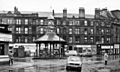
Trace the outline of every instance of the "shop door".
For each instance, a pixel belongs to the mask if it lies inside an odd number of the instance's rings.
[[[4,45],[2,43],[0,46],[0,55],[4,55]]]

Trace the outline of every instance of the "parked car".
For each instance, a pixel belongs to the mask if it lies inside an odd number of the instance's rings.
[[[66,69],[67,70],[71,70],[69,69],[74,68],[80,71],[81,71],[82,67],[82,59],[78,56],[70,56],[67,58]]]
[[[90,52],[82,52],[84,53],[79,53],[80,56],[87,56],[91,57],[92,55],[92,53]]]

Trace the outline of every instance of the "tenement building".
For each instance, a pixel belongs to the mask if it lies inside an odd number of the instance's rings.
[[[119,20],[119,16],[117,19],[115,15],[115,14],[119,14],[119,11],[115,12],[113,11],[109,11],[106,9],[102,9],[102,10],[98,8],[95,9],[95,15],[86,14],[85,11],[86,10],[82,7],[79,8],[78,13],[68,13],[67,9],[63,9],[63,12],[61,13],[55,13],[54,9],[52,12],[27,12],[19,11],[15,6],[14,11],[1,11],[0,16],[0,24],[8,24],[9,26],[9,30],[12,31],[13,40],[12,44],[14,48],[16,48],[20,46],[24,46],[25,48],[25,50],[36,50],[36,45],[34,42],[35,40],[44,35],[45,35],[46,29],[49,23],[48,22],[48,17],[53,14],[54,20],[55,33],[60,37],[64,39],[67,43],[67,50],[76,50],[79,52],[87,52],[85,51],[91,52],[94,54],[101,54],[106,51],[107,52],[110,54],[118,54],[120,53],[119,48],[120,37],[119,33],[116,33],[120,30],[118,22],[116,24],[116,20],[120,21]],[[116,39],[117,38],[119,39]]]

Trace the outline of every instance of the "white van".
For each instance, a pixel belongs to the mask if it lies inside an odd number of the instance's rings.
[[[73,50],[70,50],[64,53],[66,54],[64,55],[69,56],[74,55],[78,55],[77,51]]]

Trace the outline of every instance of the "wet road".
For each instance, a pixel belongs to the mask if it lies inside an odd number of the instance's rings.
[[[71,71],[66,71],[66,59],[56,59],[54,60],[33,60],[33,64],[34,62],[33,66],[24,68],[18,68],[20,69],[15,68],[2,71],[0,72],[71,72]],[[94,56],[95,57],[83,57],[82,60],[83,58],[83,62],[82,71],[81,72],[90,72],[89,67],[91,67],[91,65],[92,67],[91,62],[96,61],[100,61],[104,58],[99,56],[98,57]],[[119,58],[120,58],[120,56],[116,55],[117,56],[109,56],[109,60],[113,60]],[[79,72],[81,71],[77,71],[76,70],[72,71],[73,72]]]

